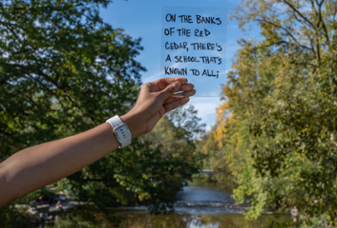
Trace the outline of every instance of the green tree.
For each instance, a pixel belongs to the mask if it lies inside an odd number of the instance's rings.
[[[135,59],[141,49],[140,39],[133,40],[119,29],[114,29],[100,19],[98,12],[98,6],[106,6],[110,1],[63,1],[31,1],[19,4],[14,1],[12,5],[1,4],[0,38],[1,46],[0,73],[1,77],[0,98],[1,160],[20,149],[57,138],[83,131],[102,122],[106,117],[116,113],[122,113],[127,111],[136,98],[140,81],[140,72],[145,70]]]
[[[224,146],[222,152],[239,185],[234,196],[241,201],[246,194],[252,195],[252,207],[249,215],[256,218],[264,209],[271,206],[275,209],[294,205],[311,216],[320,216],[326,214],[332,223],[336,223],[336,146],[336,70],[336,21],[337,5],[336,1],[260,0],[244,0],[233,15],[243,27],[253,21],[261,28],[262,40],[241,41],[241,48],[238,53],[232,70],[228,75],[228,81],[223,90],[227,105],[223,110],[231,113],[235,122],[219,123],[218,139]],[[230,155],[229,150],[237,152]]]
[[[166,115],[161,119],[153,130],[153,131],[141,137],[144,139],[153,142],[152,147],[160,147],[164,157],[169,156],[178,157],[190,163],[191,165],[200,162],[201,159],[198,155],[196,151],[196,145],[199,141],[199,137],[205,133],[205,124],[200,124],[201,119],[197,115],[198,111],[193,108],[195,107],[191,105],[188,107],[180,107],[172,111]]]
[[[234,70],[228,74],[228,82],[224,89],[224,95],[226,95],[226,102],[218,108],[218,127],[214,133],[216,139],[219,143],[220,150],[214,155],[216,163],[218,169],[226,170],[230,172],[238,186],[234,191],[234,198],[241,204],[247,195],[250,196],[250,201],[252,206],[248,214],[249,218],[257,218],[265,208],[272,210],[278,210],[294,204],[289,199],[292,192],[292,178],[295,174],[294,170],[290,169],[286,170],[283,174],[276,177],[271,176],[270,173],[265,173],[264,176],[260,175],[254,167],[254,158],[252,157],[254,149],[270,144],[270,137],[265,135],[261,135],[257,137],[251,132],[252,125],[263,113],[263,109],[268,106],[270,99],[270,92],[274,82],[274,75],[270,72],[277,68],[279,57],[272,58],[270,55],[266,55],[265,50],[253,51],[251,43],[244,43],[243,41],[241,50],[237,53],[236,61],[233,65]],[[226,179],[228,174],[219,173],[218,180]],[[274,66],[272,68],[265,66]]]
[[[145,70],[135,59],[141,49],[140,39],[132,39],[120,29],[114,29],[99,17],[99,7],[107,7],[111,0],[75,0],[71,1],[57,0],[32,0],[30,1],[10,1],[0,2],[0,152],[0,163],[18,150],[34,145],[79,133],[96,126],[115,114],[124,114],[132,107],[139,91],[141,72]],[[159,148],[150,146],[150,142],[139,142],[135,139],[132,145],[112,153],[93,164],[63,180],[59,184],[69,189],[80,200],[93,202],[94,207],[106,212],[105,207],[120,204],[147,204],[154,213],[163,210],[167,207],[172,208],[175,192],[182,187],[182,183],[171,184],[170,180],[177,175],[184,179],[189,179],[196,170],[194,166],[172,156],[162,157]],[[4,218],[10,218],[10,206],[0,210]],[[17,202],[27,203],[24,198]]]
[[[216,163],[217,158],[216,160],[215,154],[219,151],[219,147],[217,142],[214,137],[214,131],[216,128],[216,126],[213,126],[211,130],[202,136],[196,143],[196,148],[197,154],[199,157],[200,162],[203,169],[214,169],[217,167],[215,163]]]

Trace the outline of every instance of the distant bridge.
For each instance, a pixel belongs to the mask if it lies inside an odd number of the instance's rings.
[[[206,170],[201,170],[200,169],[199,174],[205,174],[210,175],[215,173],[217,171],[212,170],[208,170],[204,169]]]

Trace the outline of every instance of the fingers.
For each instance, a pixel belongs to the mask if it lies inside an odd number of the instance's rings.
[[[189,97],[184,97],[184,98],[168,103],[163,105],[164,109],[165,109],[165,113],[170,111],[174,109],[187,103],[188,103],[189,99]]]
[[[183,84],[181,85],[179,90],[177,91],[189,91],[193,89],[194,89],[194,85],[190,83],[185,83],[187,84]]]
[[[196,94],[196,90],[194,89],[180,93],[174,95],[180,95],[185,97],[189,97],[195,95]]]
[[[181,83],[179,84],[183,84],[182,85],[187,83],[187,79],[185,78],[161,78],[163,79],[159,79],[151,83],[154,85],[152,92],[155,92],[160,91],[164,89],[169,85],[177,81]]]
[[[171,96],[164,101],[164,104],[167,104],[172,102],[175,101],[179,100],[183,98],[188,97],[195,95],[196,91],[197,90],[193,89],[189,91],[186,91],[182,93],[175,94]]]
[[[196,92],[194,89],[194,85],[190,83],[187,83],[187,79],[185,78],[163,78],[157,80],[153,82],[147,83],[142,86],[142,90],[144,90],[145,94],[148,92],[152,93],[153,92],[157,93],[158,97],[164,104],[168,104],[181,99],[185,97],[193,96]],[[177,91],[178,93],[174,95]]]
[[[179,95],[172,95],[172,96],[166,99],[163,104],[166,104],[171,103],[175,101],[180,100],[184,98],[185,98],[185,96]]]
[[[181,85],[182,84],[178,81],[176,81],[171,84],[167,86],[163,90],[159,92],[159,96],[158,96],[161,100],[163,102],[169,97],[173,95],[174,93],[178,91]]]
[[[161,98],[165,100],[171,96],[176,92],[178,91],[184,93],[178,93],[178,94],[186,97],[187,96],[191,96],[195,94],[195,89],[193,92],[194,85],[190,83],[187,83],[187,79],[183,78],[176,78],[176,81],[169,85],[161,91],[160,90],[160,94]],[[181,82],[183,83],[185,84],[181,84]],[[184,80],[179,80],[182,79]],[[170,79],[169,81],[171,81]]]

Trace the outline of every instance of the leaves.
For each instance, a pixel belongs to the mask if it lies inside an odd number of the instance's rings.
[[[332,224],[336,223],[336,183],[336,94],[335,90],[336,84],[336,44],[334,24],[336,11],[330,9],[337,4],[333,1],[326,2],[256,0],[244,1],[233,16],[243,25],[254,22],[260,26],[263,38],[258,41],[239,41],[241,48],[238,52],[224,89],[224,103],[218,109],[217,129],[213,132],[220,147],[218,155],[223,163],[222,168],[230,170],[238,186],[233,196],[241,203],[245,195],[250,195],[252,204],[248,216],[255,219],[265,208],[280,209],[295,206],[311,216],[322,216],[327,213]],[[220,161],[217,167],[221,169]]]
[[[1,162],[17,151],[30,146],[76,134],[97,126],[113,115],[126,113],[134,105],[139,91],[141,72],[146,70],[135,59],[141,50],[140,39],[133,39],[121,29],[115,29],[100,18],[99,7],[106,7],[110,0],[78,0],[72,1],[54,0],[33,0],[25,2],[9,1],[0,4],[0,153]],[[194,165],[171,155],[163,156],[159,147],[150,145],[146,140],[141,142],[134,140],[132,146],[114,152],[58,183],[66,192],[83,201],[92,202],[88,207],[99,209],[108,214],[105,206],[146,204],[154,214],[172,208],[176,193],[183,185],[182,180],[188,179],[198,170]],[[193,122],[179,127],[180,135],[190,143]]]

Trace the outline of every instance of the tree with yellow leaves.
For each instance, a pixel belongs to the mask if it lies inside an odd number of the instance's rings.
[[[255,22],[260,26],[263,40],[240,40],[241,48],[238,52],[224,89],[224,98],[227,102],[218,109],[218,124],[215,133],[215,138],[222,147],[220,153],[223,159],[223,164],[229,167],[238,185],[233,195],[240,203],[246,195],[251,195],[252,207],[247,215],[256,218],[264,209],[271,208],[280,210],[294,205],[302,212],[306,212],[311,217],[325,215],[330,223],[336,225],[337,217],[337,185],[336,181],[337,173],[337,127],[337,95],[336,91],[337,79],[336,69],[337,55],[337,38],[336,34],[337,24],[335,17],[337,13],[337,1],[265,0],[244,0],[233,15],[240,22],[240,26],[244,26],[251,22]]]

